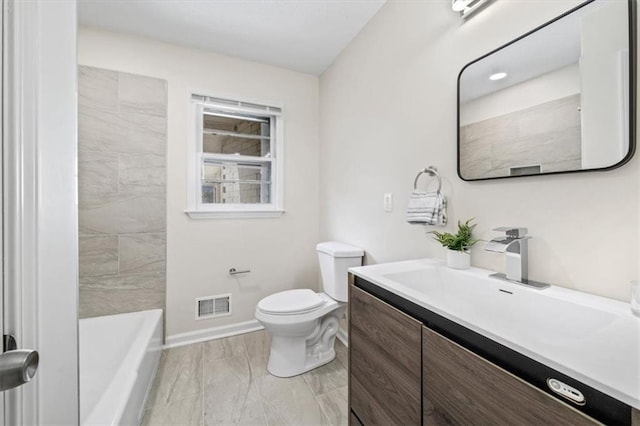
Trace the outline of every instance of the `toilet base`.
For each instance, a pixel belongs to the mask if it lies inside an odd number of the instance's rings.
[[[267,367],[267,371],[274,376],[284,378],[296,376],[302,374],[329,363],[334,360],[336,355],[334,349],[331,349],[326,355],[312,360],[308,360],[302,368],[291,368],[294,366],[283,364],[274,359],[273,355],[269,357],[269,361]]]
[[[336,355],[334,347],[337,333],[339,328],[340,320],[346,307],[342,306],[330,314],[316,320],[312,325],[312,332],[306,336],[295,336],[272,334],[271,349],[267,369],[270,374],[279,377],[290,377],[298,375],[319,367],[332,361]]]

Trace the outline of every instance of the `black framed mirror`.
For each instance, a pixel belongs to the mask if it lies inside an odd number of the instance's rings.
[[[458,176],[467,181],[597,170],[610,170],[621,166],[630,160],[635,151],[636,57],[636,25],[634,0],[590,0],[499,48],[467,64],[458,75]]]

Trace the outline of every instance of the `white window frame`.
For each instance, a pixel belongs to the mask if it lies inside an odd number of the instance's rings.
[[[284,123],[282,106],[225,98],[205,96],[195,92],[189,92],[189,126],[188,149],[187,208],[184,212],[193,219],[238,218],[259,218],[280,217],[284,212],[283,204],[284,192]],[[205,107],[217,112],[240,113],[267,116],[271,117],[271,156],[268,160],[263,157],[245,157],[249,160],[271,161],[271,184],[270,203],[250,204],[228,204],[202,203],[202,184],[201,180],[203,155],[203,117]],[[234,156],[234,160],[242,160],[242,156]]]

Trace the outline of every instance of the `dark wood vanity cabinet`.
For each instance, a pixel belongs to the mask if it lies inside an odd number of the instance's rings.
[[[428,328],[423,327],[422,342],[423,370],[423,425],[544,425],[593,425],[597,422],[527,383]]]
[[[421,342],[422,324],[418,321],[356,287],[351,284],[350,290],[349,325],[349,390],[350,426],[364,425],[421,425]]]
[[[349,333],[349,424],[353,426],[390,425],[584,425],[601,424],[591,418],[425,326],[419,321],[352,284],[350,288]],[[640,413],[633,412],[632,426],[639,426]]]

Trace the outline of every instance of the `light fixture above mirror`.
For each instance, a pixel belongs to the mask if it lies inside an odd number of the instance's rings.
[[[485,7],[494,0],[452,0],[451,7],[454,12],[459,12],[463,19],[467,19],[472,15]]]

